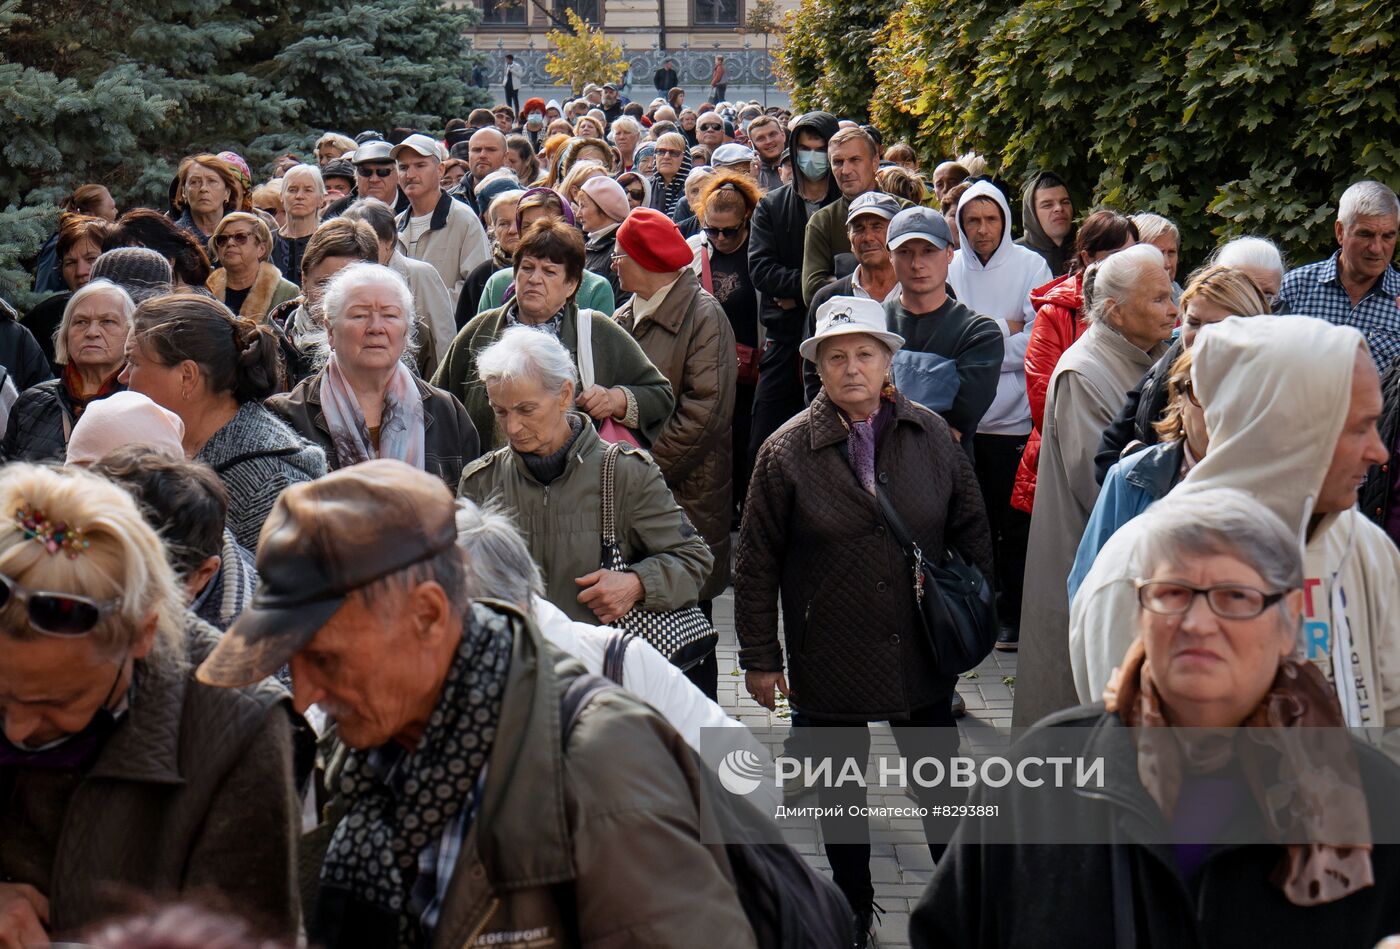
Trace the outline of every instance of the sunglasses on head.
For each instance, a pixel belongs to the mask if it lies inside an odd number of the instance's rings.
[[[373,177],[386,178],[393,174],[395,170],[393,167],[369,167],[361,166],[356,169],[357,175],[368,178]]]
[[[14,602],[26,605],[29,625],[38,632],[57,637],[78,637],[90,633],[101,620],[119,607],[122,599],[100,600],[70,594],[30,590],[4,574],[0,574],[0,611]]]
[[[707,227],[702,228],[703,232],[712,239],[722,236],[727,239],[735,238],[745,229],[743,224],[738,226],[725,228]]]
[[[251,232],[226,232],[215,236],[213,240],[215,246],[222,247],[232,243],[241,246],[247,243],[252,237]]]

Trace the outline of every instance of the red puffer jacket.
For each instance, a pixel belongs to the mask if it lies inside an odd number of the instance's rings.
[[[1011,506],[1028,513],[1032,511],[1046,395],[1051,377],[1061,356],[1085,331],[1086,326],[1080,318],[1083,305],[1081,274],[1071,274],[1056,279],[1033,290],[1030,298],[1037,311],[1025,357],[1026,389],[1032,417],[1033,428],[1021,458],[1011,498]]]

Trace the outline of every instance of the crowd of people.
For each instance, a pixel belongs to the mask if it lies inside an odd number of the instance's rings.
[[[934,629],[921,632],[922,557],[952,550],[995,589],[995,649],[1019,652],[1013,722],[1091,751],[1126,728],[1400,725],[1400,458],[1400,271],[1393,265],[1400,201],[1383,182],[1340,183],[1333,254],[1311,263],[1259,236],[1236,237],[1189,261],[1209,226],[1137,209],[1077,206],[1078,183],[1040,169],[1015,190],[973,153],[921,167],[916,149],[837,115],[726,101],[724,61],[715,59],[711,101],[690,109],[678,87],[646,104],[608,82],[567,100],[520,99],[517,67],[504,104],[424,129],[326,131],[307,160],[289,153],[257,173],[235,150],[186,156],[162,208],[121,208],[100,181],[76,187],[33,268],[37,305],[0,314],[0,946],[33,946],[80,933],[92,946],[764,946],[767,929],[732,848],[718,847],[699,730],[745,728],[719,707],[715,640],[685,660],[636,621],[710,629],[715,598],[731,587],[746,701],[791,709],[794,743],[842,725],[842,755],[866,761],[869,722],[888,722],[907,758],[953,756],[963,707]],[[952,833],[924,819],[936,870],[909,922],[915,946],[1200,944],[1369,945],[1400,930],[1400,856],[1385,839],[1398,778],[1360,741],[1349,760],[1355,790],[1287,816],[1313,846],[1162,847],[1129,829],[1117,844],[1046,847],[987,844],[969,821]],[[1190,802],[1274,816],[1249,765],[1154,757],[1130,801],[978,788],[973,797],[1052,822],[1058,813],[1125,828],[1124,809],[1177,829]],[[803,944],[866,947],[879,920],[859,793],[797,782],[783,796],[816,795],[842,921]]]

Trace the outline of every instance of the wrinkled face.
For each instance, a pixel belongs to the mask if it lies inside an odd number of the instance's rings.
[[[819,344],[817,366],[824,390],[836,405],[855,417],[864,418],[878,408],[880,393],[890,368],[892,357],[890,350],[876,338],[863,333],[831,337]]]
[[[1238,266],[1233,268],[1243,273],[1251,279],[1264,296],[1270,307],[1274,305],[1281,288],[1282,271],[1269,268],[1264,268],[1244,266]]]
[[[875,173],[879,164],[875,156],[866,143],[861,141],[847,141],[828,148],[831,171],[843,195],[849,199],[874,189],[876,185]]]
[[[1139,623],[1152,673],[1170,722],[1227,727],[1240,724],[1259,703],[1271,685],[1281,659],[1293,650],[1295,637],[1286,620],[1282,604],[1269,607],[1254,619],[1228,619],[1216,616],[1203,596],[1194,597],[1184,615],[1162,615],[1139,608]],[[1201,588],[1225,584],[1238,585],[1268,594],[1281,591],[1269,589],[1257,571],[1233,555],[1219,554],[1182,559],[1186,562],[1158,564],[1149,579],[1175,581]],[[1293,591],[1284,602],[1295,618],[1301,606],[1302,591]]]
[[[890,260],[886,240],[890,221],[877,214],[862,214],[846,226],[853,253],[861,265],[868,268],[880,266]]]
[[[914,294],[931,294],[946,285],[947,275],[952,255],[952,248],[939,249],[931,242],[919,239],[912,239],[903,243],[891,253],[897,278],[904,290]]]
[[[712,246],[721,254],[730,254],[736,252],[748,239],[748,220],[744,212],[734,209],[711,209],[704,215],[704,231]]]
[[[314,183],[305,176],[298,175],[290,180],[284,179],[282,196],[284,206],[289,216],[295,219],[302,219],[315,216],[321,207],[321,197]]]
[[[723,120],[713,113],[707,113],[698,119],[695,127],[697,140],[701,144],[709,146],[712,150],[724,142],[724,125]]]
[[[147,396],[153,401],[177,414],[182,414],[187,407],[188,397],[191,390],[187,381],[189,374],[181,365],[167,367],[158,362],[145,346],[137,341],[135,334],[129,334],[126,339],[124,352],[125,364],[118,379],[131,390]]]
[[[504,138],[497,132],[490,130],[480,130],[471,137],[469,144],[469,156],[468,161],[472,174],[478,181],[504,165],[506,158],[506,148]]]
[[[648,177],[657,172],[657,159],[654,151],[637,161],[636,166],[639,173]]]
[[[684,150],[670,143],[658,145],[655,150],[656,169],[662,176],[668,180],[674,177],[681,170]]]
[[[254,227],[250,222],[238,220],[224,226],[214,239],[213,243],[219,263],[224,267],[237,271],[245,270],[256,265],[267,256],[269,249],[263,242],[258,228]]]
[[[518,200],[505,202],[495,208],[491,215],[491,236],[506,254],[513,254],[519,241],[520,233],[516,226],[515,216]]]
[[[74,243],[65,254],[61,262],[62,276],[69,289],[74,291],[87,284],[91,278],[91,271],[93,264],[101,253],[101,248],[92,240],[81,240]]]
[[[639,140],[639,135],[629,127],[623,126],[614,127],[613,137],[618,149],[625,155],[631,155]]]
[[[1314,512],[1322,514],[1349,509],[1356,503],[1358,489],[1372,465],[1386,464],[1390,459],[1387,449],[1378,432],[1377,425],[1383,409],[1383,404],[1378,374],[1373,362],[1366,352],[1359,349],[1354,364],[1350,399],[1347,415],[1333,451],[1333,456],[1319,492]]]
[[[1174,280],[1177,268],[1179,251],[1179,239],[1177,235],[1168,232],[1159,235],[1150,243],[1162,252],[1164,260],[1164,264],[1169,280]]]
[[[90,637],[62,638],[42,635],[31,641],[18,641],[0,634],[0,709],[5,737],[11,742],[31,749],[81,732],[102,708],[115,700],[114,690],[125,671],[128,654],[113,656],[95,648]],[[5,609],[6,622],[24,623],[18,603]]]
[[[781,129],[775,125],[766,125],[750,132],[750,141],[760,157],[766,162],[771,164],[779,158],[785,145],[786,139]]]
[[[1344,270],[1358,279],[1373,281],[1381,276],[1394,257],[1397,239],[1397,215],[1381,216],[1357,216],[1350,228],[1345,227],[1340,220],[1335,223],[1335,230],[1341,253]]]
[[[550,318],[564,306],[578,288],[578,279],[569,277],[564,263],[528,256],[524,256],[514,274],[517,298],[522,316],[532,322],[541,322]]]
[[[575,126],[575,133],[578,137],[595,138],[601,137],[603,131],[595,120],[587,116],[583,116],[576,121]]]
[[[573,385],[567,383],[560,392],[552,393],[535,380],[522,378],[511,381],[502,381],[487,387],[488,398],[498,430],[504,435],[512,449],[523,454],[548,454],[554,450],[564,432],[568,430],[567,413],[573,404]]]
[[[693,111],[685,110],[680,114],[679,121],[681,128],[687,131],[695,131],[698,116]]]
[[[466,174],[466,170],[461,164],[453,164],[449,165],[445,163],[443,167],[443,174],[439,184],[443,190],[450,190],[459,184]]]
[[[366,371],[381,371],[393,368],[403,354],[409,330],[409,315],[404,309],[398,294],[386,287],[370,285],[355,289],[348,295],[342,312],[328,315],[330,348],[350,367]]]
[[[704,185],[713,176],[701,174],[702,175],[694,175],[688,178],[685,186],[685,195],[688,202],[693,210],[697,202],[699,194]]]
[[[590,196],[580,190],[577,196],[577,217],[584,230],[588,232],[598,231],[614,222],[607,216]]]
[[[356,166],[357,184],[358,192],[361,196],[375,198],[394,208],[398,198],[399,177],[397,168],[392,161],[383,162],[365,162]]]
[[[1185,348],[1192,347],[1202,327],[1223,321],[1233,314],[1213,301],[1205,299],[1197,294],[1189,301],[1183,316],[1181,337]]]
[[[188,170],[184,184],[185,201],[195,214],[204,216],[222,213],[230,202],[231,195],[228,187],[218,173],[198,163],[193,163]]]
[[[1048,238],[1058,244],[1069,232],[1073,216],[1073,204],[1067,188],[1059,186],[1036,189],[1034,196],[1034,204],[1037,220]]]
[[[122,313],[115,295],[110,293],[98,293],[82,300],[68,316],[66,343],[70,361],[80,368],[102,369],[106,373],[113,371],[123,361],[128,324]]]
[[[1124,300],[1111,308],[1108,317],[1113,326],[1132,344],[1145,351],[1170,338],[1175,327],[1177,309],[1172,299],[1171,284],[1163,268],[1151,267],[1140,271],[1137,281]]]
[[[932,181],[936,198],[941,202],[945,194],[954,184],[953,179],[957,173],[954,168],[940,165],[934,172]]]
[[[1004,225],[1000,208],[996,202],[990,199],[976,198],[963,204],[958,213],[961,219],[964,235],[974,253],[984,261],[990,258],[999,246],[1004,236]]]
[[[411,201],[419,201],[440,192],[441,164],[435,157],[424,156],[405,149],[397,161],[397,167],[400,186]]]
[[[618,92],[613,89],[605,88],[602,93],[602,98],[603,104],[610,106],[615,104],[618,100]]]

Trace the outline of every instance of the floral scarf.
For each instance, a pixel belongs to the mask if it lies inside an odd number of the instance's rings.
[[[74,363],[70,361],[64,365],[62,381],[72,414],[75,420],[81,417],[87,406],[91,403],[123,390],[126,387],[118,382],[120,368],[105,379],[93,394],[82,396],[82,378]]]
[[[425,463],[425,426],[423,404],[411,373],[401,361],[397,361],[384,394],[377,451],[354,392],[339,366],[336,354],[332,351],[322,377],[322,403],[340,468],[375,458],[397,459],[422,470]]]
[[[1143,638],[1137,638],[1104,693],[1106,707],[1130,727],[1138,727],[1138,772],[1144,786],[1169,820],[1174,814],[1185,772],[1202,773],[1217,770],[1237,754],[1251,792],[1266,821],[1282,840],[1349,841],[1350,846],[1325,843],[1289,844],[1272,880],[1293,905],[1310,906],[1333,902],[1374,884],[1370,855],[1371,841],[1367,802],[1360,788],[1358,767],[1352,747],[1309,738],[1308,729],[1345,727],[1336,695],[1314,664],[1284,657],[1268,693],[1241,725],[1259,730],[1253,741],[1197,741],[1188,746],[1170,730],[1147,658]]]

